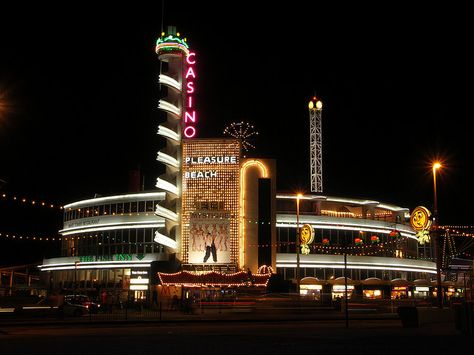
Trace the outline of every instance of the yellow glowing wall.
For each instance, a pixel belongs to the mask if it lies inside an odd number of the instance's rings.
[[[191,139],[183,141],[183,147],[181,160],[182,168],[182,205],[181,228],[182,241],[181,243],[182,263],[190,263],[190,223],[192,219],[201,217],[210,218],[216,218],[217,223],[224,215],[228,222],[230,257],[230,264],[239,265],[239,239],[240,205],[239,201],[240,195],[240,144],[238,140],[230,139]]]
[[[276,268],[276,198],[276,164],[274,160],[270,159],[243,159],[241,166],[241,213],[240,240],[241,250],[240,259],[240,263],[245,269],[249,268],[252,272],[256,272],[260,266],[258,260],[259,237],[258,230],[258,182],[259,178],[271,179],[271,211],[271,236],[272,262],[270,266],[275,270]]]

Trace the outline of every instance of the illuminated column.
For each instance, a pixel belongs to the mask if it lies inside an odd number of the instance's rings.
[[[181,38],[175,27],[168,27],[168,34],[162,33],[156,44],[156,52],[161,63],[160,68],[159,80],[160,88],[164,87],[164,97],[160,98],[158,108],[166,114],[166,121],[158,126],[158,134],[166,139],[166,147],[157,153],[157,160],[165,165],[166,169],[164,174],[157,178],[156,187],[166,192],[166,198],[156,209],[155,214],[165,218],[165,228],[155,233],[155,241],[166,246],[178,254],[176,258],[180,259],[180,230],[179,226],[181,213],[181,158],[183,126],[187,109],[186,71],[189,67],[188,60],[190,53],[186,38]]]
[[[204,267],[227,266],[234,268],[239,265],[239,251],[240,185],[240,142],[235,139],[184,139],[183,144],[183,165],[181,235],[182,263],[194,265],[199,264]],[[214,237],[216,242],[215,259],[205,252],[206,238],[209,234]]]
[[[241,223],[240,221],[239,246],[240,250],[239,261],[239,268],[244,269],[249,268],[252,272],[256,272],[259,267],[263,265],[262,259],[268,259],[261,254],[268,247],[271,254],[271,262],[265,262],[266,266],[271,266],[276,271],[276,201],[275,197],[276,185],[276,172],[275,161],[270,159],[247,159],[242,162],[241,168],[240,207]],[[269,195],[265,196],[260,189],[266,190],[262,184],[265,181],[270,183],[270,188]],[[259,209],[267,204],[269,211]],[[266,217],[262,216],[260,212],[269,212]],[[269,198],[269,201],[260,201],[260,198]]]
[[[310,131],[310,156],[311,178],[311,192],[323,192],[322,160],[322,102],[315,97],[309,102]]]

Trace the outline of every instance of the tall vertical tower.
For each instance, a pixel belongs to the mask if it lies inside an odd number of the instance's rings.
[[[156,52],[161,63],[160,67],[159,82],[161,88],[162,96],[157,107],[166,114],[166,121],[158,126],[158,134],[166,139],[166,147],[157,153],[157,160],[165,165],[166,172],[157,178],[156,187],[166,192],[166,199],[156,207],[155,214],[166,219],[165,228],[155,232],[155,241],[170,248],[175,250],[177,258],[180,259],[180,225],[181,198],[180,194],[181,178],[181,147],[183,130],[185,125],[185,118],[188,113],[186,103],[187,96],[185,88],[186,74],[188,67],[190,52],[186,39],[181,38],[175,27],[170,26],[167,30],[168,33],[162,33],[156,44]]]
[[[322,159],[322,103],[315,95],[309,103],[310,133],[310,155],[311,177],[311,192],[322,193],[323,191]]]

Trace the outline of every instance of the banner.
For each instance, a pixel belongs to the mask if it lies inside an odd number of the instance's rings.
[[[230,263],[230,253],[231,247],[230,243],[229,222],[229,218],[195,218],[191,217],[190,221],[189,246],[189,262],[199,264],[199,263],[208,264],[221,264]]]

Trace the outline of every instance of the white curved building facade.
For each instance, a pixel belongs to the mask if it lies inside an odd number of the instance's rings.
[[[50,289],[63,289],[66,292],[81,290],[86,293],[106,289],[118,294],[131,290],[138,291],[137,298],[142,298],[148,289],[148,284],[135,286],[131,285],[134,272],[146,273],[152,279],[151,270],[153,262],[168,261],[170,254],[174,252],[174,245],[168,243],[167,239],[160,243],[156,241],[156,233],[165,226],[165,219],[155,215],[156,208],[165,198],[165,192],[142,192],[137,193],[94,198],[75,202],[64,206],[64,218],[63,227],[59,232],[62,236],[61,256],[57,258],[45,259],[40,267],[41,271],[48,272]]]
[[[297,197],[293,194],[278,194],[276,220],[277,234],[276,257],[276,270],[284,279],[296,281],[299,272],[299,279],[312,278],[322,291],[324,285],[334,285],[334,280],[344,277],[345,270],[352,286],[357,285],[361,286],[366,279],[371,279],[371,285],[387,285],[393,280],[403,279],[410,283],[416,280],[427,280],[428,283],[436,277],[436,265],[432,257],[431,244],[419,245],[416,233],[409,224],[409,213],[408,209],[371,200],[314,195],[302,195],[299,200],[299,214],[297,215]],[[297,228],[305,224],[314,227],[314,241],[309,246],[310,252],[306,255],[300,253],[298,262],[296,247]],[[394,289],[407,297],[414,294],[415,289],[403,286],[394,286],[402,288]],[[344,263],[344,253],[348,257]],[[380,297],[390,295],[380,293]]]
[[[285,280],[313,280],[302,284],[302,290],[325,290],[337,295],[337,280],[344,276],[345,269],[356,294],[358,287],[369,281],[370,287],[385,286],[393,282],[392,287],[378,290],[377,297],[392,297],[394,293],[408,297],[418,291],[408,286],[419,279],[429,284],[437,273],[430,244],[419,245],[415,232],[408,223],[409,209],[371,200],[335,197],[322,195],[322,169],[315,169],[318,194],[308,194],[297,199],[296,194],[276,193],[276,163],[271,159],[242,159],[239,141],[234,139],[195,139],[197,115],[194,102],[195,54],[175,30],[159,38],[155,49],[161,64],[158,81],[163,95],[157,104],[166,120],[158,126],[158,135],[165,139],[165,147],[157,153],[157,161],[165,166],[165,172],[155,180],[158,191],[102,197],[75,202],[65,206],[61,257],[44,260],[41,270],[49,273],[51,288],[94,290],[111,289],[118,294],[135,291],[135,298],[149,298],[147,294],[158,284],[156,272],[176,272],[168,267],[176,261],[183,270],[201,273],[219,271],[223,280],[231,273],[249,270],[254,273],[269,266]],[[308,254],[297,252],[297,230],[307,223],[315,232],[314,242],[308,245]],[[424,292],[432,293],[431,286],[422,285]],[[320,151],[313,155],[320,165]]]

